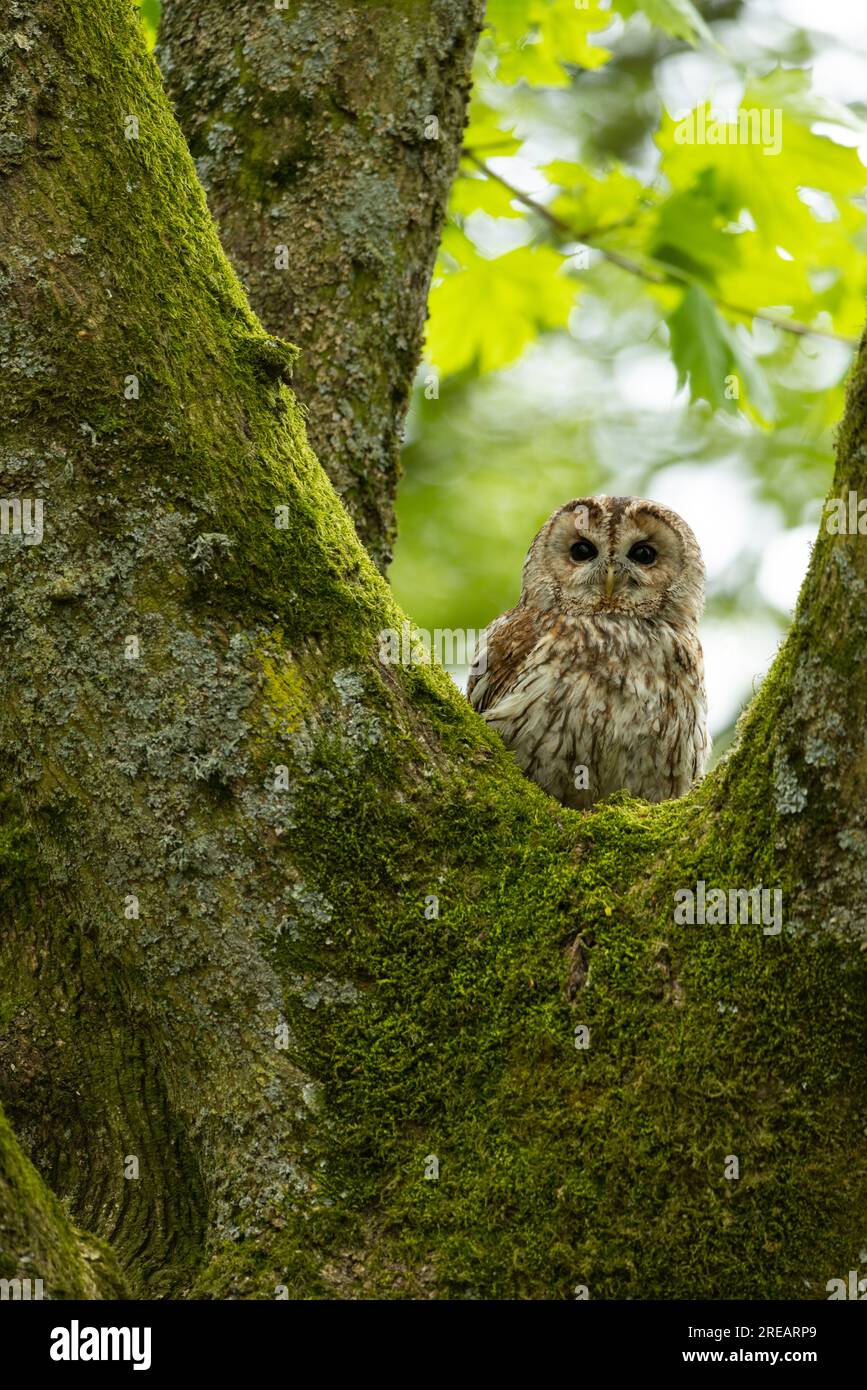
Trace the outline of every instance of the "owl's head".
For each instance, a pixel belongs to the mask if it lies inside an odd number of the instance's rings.
[[[571,500],[552,515],[537,534],[528,553],[523,572],[523,600],[545,610],[553,609],[576,615],[614,613],[663,618],[674,623],[697,622],[704,603],[704,564],[693,532],[680,516],[663,505],[642,498],[597,496]]]

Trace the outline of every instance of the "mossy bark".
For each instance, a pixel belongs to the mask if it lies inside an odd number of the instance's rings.
[[[259,327],[223,254],[157,71],[123,0],[14,3],[0,20],[4,387],[0,496],[45,500],[43,543],[0,541],[3,672],[0,748],[24,822],[10,809],[0,851],[17,903],[4,914],[0,1014],[4,1052],[39,1083],[26,1089],[4,1068],[0,1096],[30,1156],[82,1226],[112,1241],[136,1291],[197,1297],[430,1297],[611,1298],[824,1298],[826,1281],[861,1265],[867,1226],[867,1059],[858,1039],[867,1001],[865,817],[867,554],[860,538],[820,536],[792,633],[742,726],[736,750],[686,799],[653,807],[621,797],[588,813],[565,811],[529,783],[439,670],[382,664],[377,634],[403,620],[305,440],[300,408],[284,382],[293,354]],[[673,894],[700,881],[724,888],[782,891],[785,927],[676,925]],[[867,357],[853,375],[836,486],[867,491]]]
[[[306,407],[309,440],[379,568],[390,562],[403,421],[421,348],[428,290],[450,187],[460,156],[473,53],[482,18],[483,0],[394,0],[374,6],[331,0],[288,0],[284,6],[251,6],[243,0],[164,0],[157,56],[228,255],[266,329],[301,347],[294,382],[295,395]]]
[[[56,1196],[50,1192],[22,1151],[0,1109],[0,1278],[3,1282],[2,1300],[119,1299],[129,1295],[115,1255],[106,1243],[74,1229]]]

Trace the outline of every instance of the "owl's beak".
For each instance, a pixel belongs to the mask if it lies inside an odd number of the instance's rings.
[[[610,564],[607,568],[605,587],[605,595],[606,601],[610,601],[613,593],[615,578],[615,573],[613,568]]]

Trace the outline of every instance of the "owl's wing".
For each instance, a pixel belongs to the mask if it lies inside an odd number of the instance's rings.
[[[537,615],[528,606],[519,605],[491,623],[482,635],[474,655],[467,686],[467,699],[479,713],[483,713],[499,702],[514,686],[527,658],[542,636]]]

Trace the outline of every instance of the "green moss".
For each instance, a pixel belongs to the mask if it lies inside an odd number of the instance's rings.
[[[453,740],[458,725],[483,755],[463,778],[441,772],[416,744],[413,790],[393,770],[413,761],[394,736],[348,775],[341,739],[320,739],[294,800],[293,861],[329,902],[328,928],[302,917],[273,950],[286,981],[348,975],[360,986],[356,1002],[308,1005],[291,984],[285,997],[295,1056],[322,1089],[315,1154],[322,1165],[318,1201],[290,1223],[267,1259],[260,1248],[218,1250],[198,1293],[268,1298],[281,1283],[295,1296],[569,1298],[584,1283],[594,1298],[822,1298],[828,1278],[857,1261],[865,1227],[865,1066],[851,1031],[866,1001],[863,975],[841,996],[848,951],[831,937],[809,952],[789,924],[777,938],[756,925],[678,926],[673,921],[674,893],[701,880],[719,887],[781,886],[787,906],[798,871],[778,849],[781,818],[767,790],[777,704],[790,667],[784,659],[754,709],[743,735],[767,740],[761,760],[743,742],[693,798],[653,807],[622,797],[588,815],[562,811],[523,783],[501,750],[440,687],[436,673],[408,678],[419,706],[419,682],[428,681],[437,734]],[[573,946],[580,934],[589,968],[575,976]],[[743,774],[737,807],[727,804],[732,775]],[[578,1023],[591,1030],[587,1050],[574,1046]],[[731,1154],[740,1161],[739,1179],[724,1176]],[[430,1155],[439,1159],[439,1178],[424,1178]]]
[[[104,1242],[75,1230],[58,1202],[21,1151],[3,1114],[0,1109],[0,1279],[30,1281],[30,1296],[54,1300],[97,1298],[125,1298],[128,1293],[115,1256]]]
[[[588,815],[565,811],[529,784],[440,670],[380,664],[377,633],[403,621],[304,440],[302,415],[284,381],[293,352],[261,331],[225,261],[155,71],[120,0],[64,1],[23,21],[35,48],[9,71],[2,132],[22,139],[0,191],[10,242],[12,365],[2,475],[50,502],[45,544],[12,560],[2,597],[11,701],[0,712],[0,742],[34,840],[10,827],[2,867],[18,886],[27,854],[35,892],[2,924],[4,1045],[20,1045],[31,1109],[8,1072],[3,1094],[17,1129],[79,1221],[113,1240],[137,1291],[210,1297],[345,1296],[567,1297],[581,1284],[595,1297],[822,1297],[827,1278],[851,1268],[865,1242],[864,1063],[854,1032],[864,1015],[863,916],[866,877],[856,831],[864,771],[844,727],[867,727],[856,643],[833,637],[846,613],[864,631],[861,561],[823,543],[794,633],[723,765],[688,799],[655,807],[619,797]],[[762,885],[784,892],[786,931],[677,926],[673,895],[701,880],[724,889]],[[49,142],[63,124],[56,161],[25,155],[33,122]],[[141,398],[119,405],[127,372],[141,375]],[[140,1157],[142,1182],[123,1179],[122,1158]],[[127,114],[139,116],[139,141],[122,136]],[[130,633],[142,641],[135,664],[122,654]],[[740,1158],[740,1179],[725,1178],[726,1156]],[[55,113],[38,106],[46,89],[58,92]],[[274,767],[287,766],[289,787],[274,787]]]

